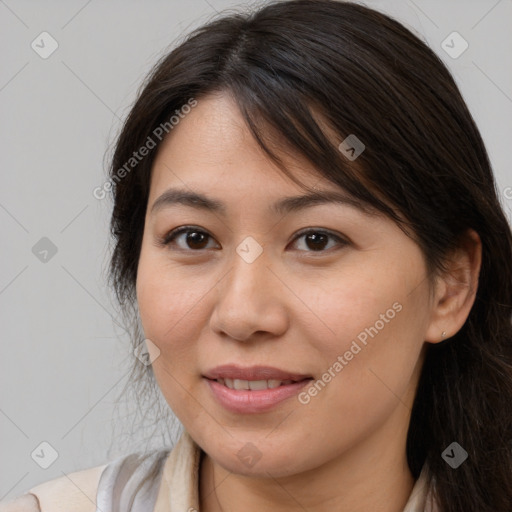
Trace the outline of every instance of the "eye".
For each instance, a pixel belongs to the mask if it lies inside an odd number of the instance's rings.
[[[175,244],[177,240],[182,239],[183,245],[179,248],[186,251],[188,250],[199,251],[207,248],[207,242],[209,238],[213,239],[208,233],[193,226],[183,226],[170,231],[161,241],[162,245],[169,246]],[[325,230],[313,229],[310,228],[301,232],[294,238],[293,242],[304,238],[306,248],[306,252],[324,252],[332,247],[327,247],[329,239],[335,241],[334,245],[346,246],[349,242],[339,236]]]
[[[192,226],[183,226],[173,230],[167,234],[161,242],[163,245],[170,246],[177,239],[182,238],[188,247],[180,247],[185,251],[189,249],[198,250],[205,249],[205,241],[209,238],[211,238],[209,234],[204,231]],[[183,239],[182,235],[186,235]]]
[[[304,238],[305,246],[310,248],[311,250],[305,252],[326,252],[326,247],[329,238],[336,241],[338,245],[344,246],[350,243],[339,236],[327,231],[316,229],[309,229],[301,232],[295,237],[294,241]]]

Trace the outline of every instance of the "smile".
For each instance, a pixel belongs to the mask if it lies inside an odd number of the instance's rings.
[[[299,381],[274,379],[270,380],[248,380],[223,378],[213,379],[204,378],[203,380],[207,383],[209,390],[218,404],[228,411],[237,414],[263,413],[276,408],[287,399],[297,395],[305,385],[306,386],[313,378],[305,378]]]
[[[292,384],[294,381],[289,379],[284,381],[272,379],[268,380],[254,380],[250,381],[248,380],[223,378],[219,378],[215,381],[231,389],[238,390],[259,390],[272,389],[276,388],[280,386]]]

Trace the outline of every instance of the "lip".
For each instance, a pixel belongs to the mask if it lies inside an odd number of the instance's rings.
[[[218,403],[231,412],[239,414],[260,413],[269,411],[285,400],[295,395],[314,378],[310,376],[296,373],[292,373],[272,367],[256,366],[245,368],[238,367],[234,365],[223,365],[215,368],[205,373],[203,377],[208,386]],[[293,380],[293,383],[265,390],[237,390],[231,389],[216,381],[219,378],[225,378],[247,380]]]
[[[221,378],[225,378],[247,380],[287,380],[300,381],[312,377],[311,375],[292,373],[274,367],[264,366],[253,366],[244,368],[233,364],[224,365],[218,366],[204,373],[203,376],[209,379],[214,380]]]

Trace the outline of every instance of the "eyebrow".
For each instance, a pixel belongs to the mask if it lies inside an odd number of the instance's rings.
[[[334,204],[347,205],[357,209],[368,215],[375,215],[376,209],[340,191],[320,191],[298,196],[285,197],[279,200],[270,206],[270,210],[276,214],[281,215],[287,213],[294,212],[324,204]],[[225,216],[227,211],[226,205],[220,201],[200,193],[182,189],[172,188],[162,193],[153,203],[150,213],[153,215],[162,209],[177,205],[182,205],[200,210],[214,212]]]

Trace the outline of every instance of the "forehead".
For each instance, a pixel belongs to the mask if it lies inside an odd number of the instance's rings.
[[[221,176],[231,180],[234,187],[242,176],[246,180],[250,171],[259,168],[259,175],[264,174],[266,179],[278,180],[282,174],[257,143],[245,121],[234,99],[226,93],[218,93],[200,99],[195,108],[181,118],[160,145],[154,164],[154,172],[162,174],[164,179],[168,180],[172,179],[172,172],[162,172],[169,169],[185,172],[191,177],[198,173],[203,179],[217,179]],[[289,152],[285,155],[289,164],[301,174],[301,178],[309,179],[308,186],[313,184],[319,180],[311,174],[319,174],[304,162],[300,155]]]
[[[311,190],[306,190],[287,176],[263,150],[254,138],[235,102],[228,94],[220,93],[200,99],[197,105],[190,113],[183,117],[161,144],[153,166],[149,204],[150,212],[154,214],[160,210],[178,204],[226,215],[230,204],[245,204],[253,208],[260,206],[274,215],[280,215],[322,204],[338,204],[355,207],[365,213],[373,215],[377,213],[373,208],[358,201],[337,185],[329,181],[303,157],[297,153],[279,151],[279,155],[289,172],[301,183]]]
[[[255,192],[263,187],[280,192],[299,192],[305,190],[284,174],[262,149],[254,138],[233,98],[226,93],[218,93],[198,100],[197,106],[181,118],[179,122],[161,143],[152,168],[151,195],[161,192],[170,185],[177,185],[222,192],[245,193],[249,191]],[[305,186],[340,191],[339,187],[327,180],[310,163],[297,153],[280,151],[279,155],[289,172]]]

